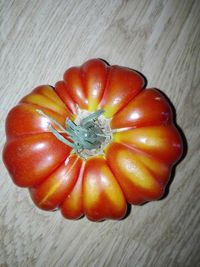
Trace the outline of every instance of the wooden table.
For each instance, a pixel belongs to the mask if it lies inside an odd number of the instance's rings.
[[[199,266],[200,260],[200,206],[199,202],[200,192],[200,137],[200,95],[199,91],[200,75],[200,26],[199,21],[200,1],[184,0],[123,1],[119,0],[38,0],[34,1],[16,0],[0,0],[0,78],[1,150],[5,141],[4,124],[7,112],[26,94],[39,84],[53,84],[61,78],[64,72],[69,66],[82,64],[87,59],[97,57],[105,59],[111,64],[124,65],[139,70],[148,78],[148,87],[157,87],[166,93],[176,108],[178,124],[186,136],[188,149],[185,157],[178,166],[167,197],[160,201],[149,203],[143,206],[132,207],[130,215],[123,221],[106,221],[99,223],[89,222],[86,218],[76,221],[63,220],[59,212],[43,212],[33,206],[27,190],[16,187],[12,182],[2,162],[0,168],[1,173],[0,188],[0,266],[46,266],[82,266],[87,267],[96,266],[165,267],[175,266],[188,267]]]

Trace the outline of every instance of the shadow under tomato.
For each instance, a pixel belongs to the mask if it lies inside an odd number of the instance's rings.
[[[128,203],[127,204],[127,210],[125,216],[120,220],[125,220],[130,214],[132,209],[132,205]]]

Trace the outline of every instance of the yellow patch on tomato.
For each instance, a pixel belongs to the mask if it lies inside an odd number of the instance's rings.
[[[66,114],[66,109],[63,107],[57,104],[50,99],[42,95],[38,94],[32,94],[28,95],[24,98],[23,98],[22,102],[33,104],[46,108],[50,109],[60,114]]]
[[[117,208],[121,209],[121,208],[124,204],[124,196],[120,187],[116,180],[116,179],[108,167],[109,166],[104,165],[101,169],[101,173],[103,174],[101,180],[104,185],[105,193],[108,198],[116,207]]]
[[[136,129],[132,129],[115,133],[113,137],[115,142],[119,142],[135,146],[136,147],[144,150],[149,148],[152,149],[157,150],[161,149],[165,146],[167,141],[165,137],[165,128],[161,126],[155,127],[145,127]]]
[[[135,185],[142,188],[142,189],[149,190],[159,187],[158,183],[153,176],[147,169],[143,164],[143,163],[138,160],[137,156],[134,155],[134,151],[133,153],[128,150],[122,150],[118,152],[117,157],[117,161],[118,167],[120,170],[124,175],[126,177]]]
[[[140,162],[142,162],[145,166],[148,169],[157,175],[158,176],[167,179],[169,174],[169,167],[162,162],[157,160],[157,159],[151,157],[146,155],[146,154],[137,153],[136,156]]]
[[[84,201],[87,207],[88,206],[93,206],[94,203],[98,202],[98,201],[100,197],[100,192],[98,183],[96,181],[96,177],[93,175],[91,175],[84,184]]]
[[[65,105],[58,95],[56,93],[52,87],[50,86],[39,86],[41,87],[37,87],[35,90],[35,93],[38,93],[45,96],[50,99],[57,104],[64,108],[65,108]]]

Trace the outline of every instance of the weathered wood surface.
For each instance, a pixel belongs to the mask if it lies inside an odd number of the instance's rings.
[[[15,0],[0,0],[0,80],[1,150],[5,141],[4,124],[7,111],[38,84],[53,84],[62,77],[63,72],[70,66],[83,63],[86,59],[97,57],[103,58],[112,64],[125,65],[140,71],[147,77],[149,87],[154,86],[161,89],[169,96],[177,111],[177,122],[185,134],[188,144],[188,150],[186,156],[178,166],[168,194],[163,200],[132,208],[131,214],[123,221],[107,221],[100,223],[93,223],[85,219],[74,221],[64,220],[59,213],[50,213],[41,211],[34,207],[26,190],[18,188],[12,183],[2,161],[0,168],[1,173],[0,186],[0,266],[79,266],[90,267],[111,266],[150,267],[199,266],[200,260],[200,169],[200,95],[199,91],[200,73],[200,25],[199,21],[200,1],[186,0],[129,1],[115,0],[67,0],[39,0],[35,1]]]

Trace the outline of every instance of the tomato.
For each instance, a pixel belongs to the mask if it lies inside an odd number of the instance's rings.
[[[111,66],[99,59],[91,59],[79,67],[71,67],[65,72],[63,81],[56,82],[55,87],[47,85],[39,86],[21,100],[9,113],[6,120],[6,132],[7,140],[3,152],[4,163],[15,184],[21,187],[28,187],[33,202],[40,208],[46,210],[59,209],[64,217],[70,219],[77,219],[85,215],[89,220],[96,221],[107,219],[122,219],[127,213],[127,203],[136,205],[162,198],[173,166],[181,158],[183,146],[181,136],[174,123],[172,110],[165,96],[159,91],[155,89],[145,89],[146,83],[144,76],[138,72],[121,66]]]

